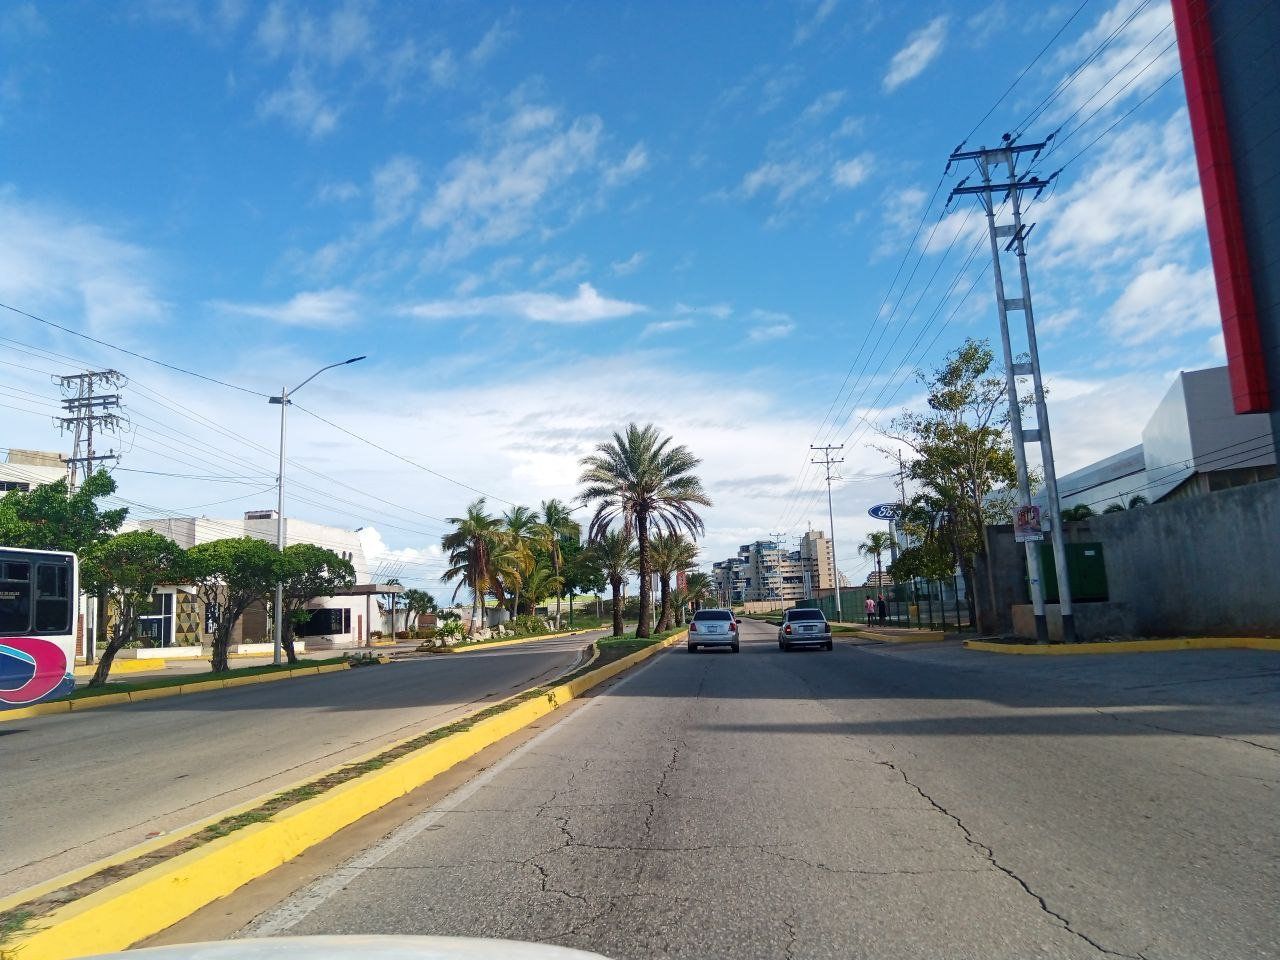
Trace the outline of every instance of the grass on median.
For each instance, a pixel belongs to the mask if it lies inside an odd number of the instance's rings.
[[[238,677],[242,677],[329,665],[343,662],[347,657],[340,656],[332,658],[301,660],[294,664],[269,664],[230,669],[224,672],[190,673],[167,677],[157,677],[133,681],[111,681],[105,685],[97,687],[82,687],[71,694],[65,699],[76,700],[111,694],[218,681]]]

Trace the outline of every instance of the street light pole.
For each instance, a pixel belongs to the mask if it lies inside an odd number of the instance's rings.
[[[338,366],[350,364],[363,360],[366,356],[360,356],[326,366],[318,370],[291,390],[283,388],[280,396],[269,397],[269,403],[281,405],[277,493],[276,546],[279,551],[283,552],[286,540],[284,518],[287,410],[291,402],[291,396],[321,373]],[[273,614],[273,663],[279,665],[282,661],[283,581],[276,581]]]

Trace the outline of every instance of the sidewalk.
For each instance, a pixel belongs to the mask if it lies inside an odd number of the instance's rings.
[[[857,630],[860,637],[892,643],[939,642],[947,638],[943,631],[875,624],[869,627],[865,623],[842,621],[832,621],[833,625],[845,627]]]

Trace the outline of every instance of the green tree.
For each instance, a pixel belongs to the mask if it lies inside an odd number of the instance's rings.
[[[235,626],[252,603],[263,600],[272,593],[281,569],[279,550],[271,543],[250,537],[217,540],[195,545],[187,550],[188,573],[206,610],[214,613],[215,626],[211,664],[212,672],[224,672],[229,669],[229,652],[230,638]]]
[[[584,485],[580,501],[597,505],[587,533],[593,541],[617,519],[629,536],[633,531],[636,539],[640,606],[636,636],[648,638],[652,634],[651,587],[652,560],[649,542],[653,526],[670,534],[683,530],[695,536],[703,530],[703,522],[694,505],[711,506],[711,502],[693,471],[701,461],[682,445],[671,446],[671,437],[662,437],[654,425],[639,426],[631,422],[623,435],[615,432],[612,440],[598,445],[596,453],[584,458],[580,483]]]
[[[539,528],[541,539],[550,557],[555,576],[561,579],[564,562],[564,541],[571,538],[576,543],[580,536],[580,525],[573,519],[569,507],[557,499],[550,499],[542,502],[542,522]],[[561,613],[560,597],[557,593],[556,602],[555,622],[559,626]]]
[[[405,604],[406,614],[406,623],[416,623],[420,614],[436,612],[438,608],[436,600],[429,592],[416,588],[407,588],[401,596]]]
[[[504,533],[507,541],[503,550],[504,556],[503,566],[509,570],[502,584],[514,594],[511,612],[513,618],[519,614],[521,588],[525,579],[532,573],[536,563],[533,546],[541,537],[539,518],[536,512],[524,506],[515,506],[503,516],[505,527]]]
[[[890,550],[892,545],[892,536],[886,531],[871,531],[857,548],[860,555],[874,557],[877,576],[877,587],[883,587],[882,555]]]
[[[448,522],[454,526],[454,530],[442,537],[442,548],[447,552],[449,566],[441,578],[445,582],[458,581],[453,596],[455,601],[460,590],[465,586],[471,590],[473,600],[471,628],[472,635],[479,630],[485,594],[497,587],[497,575],[492,558],[495,547],[501,539],[499,522],[486,513],[486,499],[482,497],[469,504],[465,516],[449,518]]]
[[[704,572],[699,571],[689,574],[686,580],[686,592],[689,602],[693,604],[696,609],[709,602],[714,602],[716,594],[715,587],[711,577]]]
[[[577,538],[563,538],[562,543],[564,570],[562,574],[569,599],[569,620],[572,627],[574,616],[574,602],[575,594],[598,594],[605,589],[606,579],[593,553],[584,547]]]
[[[355,584],[355,571],[353,565],[333,551],[308,543],[297,543],[286,546],[279,556],[279,581],[283,584],[282,645],[289,663],[297,663],[294,640],[295,627],[310,620],[310,613],[304,609],[307,603],[317,598],[330,596]]]
[[[108,637],[89,686],[100,686],[106,682],[117,652],[137,639],[139,618],[151,608],[153,591],[158,586],[177,583],[186,578],[186,554],[175,542],[155,532],[140,530],[116,535],[105,541],[88,546],[81,557],[81,585],[84,590],[97,596],[115,612],[115,628]]]
[[[657,629],[661,631],[671,628],[673,613],[671,598],[672,577],[679,572],[689,569],[696,561],[697,549],[694,543],[679,533],[662,533],[652,538],[653,568],[659,574],[660,614]]]
[[[1016,468],[1008,427],[1009,420],[1004,378],[996,366],[989,343],[970,339],[950,354],[932,375],[918,374],[926,392],[927,412],[906,410],[893,420],[887,435],[913,451],[909,474],[933,504],[950,514],[958,557],[969,597],[974,598],[974,570],[980,561],[987,571],[987,600],[979,611],[982,630],[993,630],[995,607],[994,576],[988,561],[986,528],[990,523],[1007,522],[1016,499]],[[896,451],[884,451],[896,458]]]
[[[92,546],[105,542],[119,529],[127,514],[127,507],[103,511],[97,501],[114,494],[116,482],[106,471],[99,470],[86,479],[74,494],[68,495],[68,485],[65,479],[37,486],[28,491],[12,490],[0,497],[0,543],[13,547],[74,552],[83,556]]]
[[[598,532],[589,549],[611,587],[612,593],[613,636],[623,636],[623,616],[622,585],[637,559],[633,536],[626,530],[604,530]]]
[[[1061,516],[1063,520],[1070,521],[1078,521],[1085,520],[1096,515],[1092,507],[1087,504],[1079,504],[1061,511]]]

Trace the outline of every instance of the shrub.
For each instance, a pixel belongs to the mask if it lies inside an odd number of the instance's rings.
[[[402,631],[404,630],[395,632],[394,638],[398,640],[406,640],[410,638],[409,631]]]

